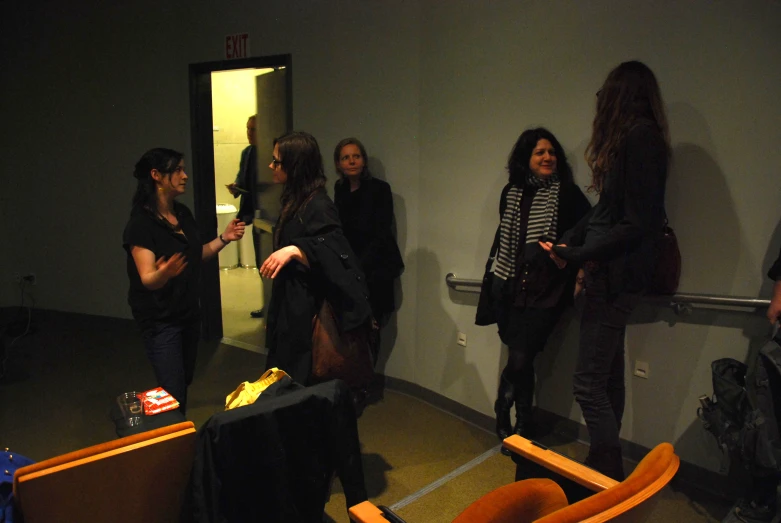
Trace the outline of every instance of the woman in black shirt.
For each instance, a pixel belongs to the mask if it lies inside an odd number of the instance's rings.
[[[625,402],[624,367],[624,345],[625,329],[630,315],[651,279],[657,258],[657,241],[662,233],[665,215],[664,202],[670,145],[668,126],[660,90],[653,72],[643,63],[632,61],[621,64],[611,71],[598,93],[591,140],[586,150],[586,159],[592,171],[592,189],[599,194],[599,201],[590,214],[564,235],[558,245],[545,244],[553,259],[585,265],[585,288],[578,360],[574,377],[574,394],[583,412],[590,437],[590,448],[586,464],[619,481],[624,477],[619,435]]]
[[[130,282],[128,301],[134,317],[141,328],[147,355],[154,369],[158,384],[179,401],[182,414],[186,411],[187,387],[192,382],[199,336],[199,285],[201,261],[215,255],[232,241],[241,239],[244,233],[244,224],[237,219],[232,220],[223,233],[209,242],[202,244],[193,215],[187,207],[174,200],[185,192],[188,176],[184,170],[183,154],[169,149],[157,148],[146,152],[135,166],[134,177],[139,181],[132,202],[131,216],[123,232],[123,246],[127,253],[127,272]]]
[[[346,138],[338,143],[334,150],[334,164],[339,177],[335,185],[334,202],[338,210],[345,235],[359,259],[361,268],[366,275],[373,315],[381,325],[395,309],[394,282],[404,269],[404,264],[393,234],[394,213],[391,188],[388,183],[371,176],[366,151],[362,143],[357,138]]]
[[[509,348],[508,361],[501,375],[495,407],[497,436],[501,441],[513,433],[533,438],[532,411],[535,384],[534,359],[544,346],[570,296],[575,273],[573,266],[566,268],[557,266],[539,244],[539,240],[552,241],[575,224],[590,208],[588,201],[573,181],[571,170],[562,147],[553,134],[543,127],[524,131],[516,141],[508,161],[509,182],[502,191],[499,208],[501,221],[498,232],[499,246],[495,261],[493,295],[500,338]],[[510,421],[510,409],[515,404],[516,421],[513,427]]]

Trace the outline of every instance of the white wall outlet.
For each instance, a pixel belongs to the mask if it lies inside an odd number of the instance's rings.
[[[650,370],[647,362],[636,360],[633,373],[634,375],[641,378],[648,379]]]
[[[467,337],[465,333],[459,332],[457,334],[457,341],[458,345],[466,347],[467,345]]]

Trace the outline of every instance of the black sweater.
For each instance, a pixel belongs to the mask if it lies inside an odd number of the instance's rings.
[[[665,217],[664,200],[668,163],[667,149],[661,134],[652,123],[641,123],[629,132],[626,141],[605,180],[598,205],[559,241],[569,247],[554,247],[555,252],[564,259],[576,262],[597,261],[606,263],[608,267],[610,293],[629,292],[641,292],[645,290],[652,276],[657,257],[657,241],[662,232]]]

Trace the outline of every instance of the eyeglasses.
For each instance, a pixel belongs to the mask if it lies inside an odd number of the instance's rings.
[[[272,160],[271,163],[273,166],[273,168],[275,168],[280,165],[281,165],[282,162],[272,156]]]

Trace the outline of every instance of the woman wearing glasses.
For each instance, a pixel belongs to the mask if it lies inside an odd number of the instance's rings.
[[[621,64],[611,71],[598,93],[591,140],[586,150],[586,159],[592,172],[591,189],[599,194],[599,201],[590,214],[564,235],[557,245],[544,245],[554,260],[585,265],[585,288],[578,357],[574,378],[574,394],[583,412],[590,437],[590,448],[586,464],[617,480],[624,479],[623,464],[619,436],[625,401],[624,368],[624,344],[625,328],[631,313],[650,280],[656,263],[656,242],[662,232],[665,214],[664,201],[670,146],[667,120],[660,90],[653,72],[643,63],[632,61]]]
[[[284,370],[297,382],[306,384],[310,381],[312,364],[312,330],[313,320],[325,298],[336,310],[342,332],[357,328],[370,320],[371,313],[364,279],[355,256],[343,233],[336,208],[326,192],[322,158],[317,142],[313,136],[304,132],[293,132],[280,137],[275,143],[270,167],[273,171],[273,181],[284,185],[281,199],[282,209],[274,234],[274,251],[263,263],[259,270],[262,276],[273,279],[272,294],[267,320],[266,342],[269,353],[267,368],[278,367]]]
[[[391,187],[387,182],[374,178],[369,171],[368,158],[363,144],[357,138],[346,138],[339,142],[334,149],[334,164],[339,178],[335,185],[334,201],[346,236],[359,261],[366,278],[374,317],[380,324],[384,324],[390,314],[395,310],[394,281],[404,269],[404,264],[393,234],[394,213]]]
[[[169,149],[157,148],[146,152],[135,165],[134,177],[139,181],[133,197],[131,215],[123,234],[123,245],[127,253],[127,269],[130,285],[128,300],[134,317],[141,328],[147,356],[152,365],[159,385],[179,401],[181,413],[185,414],[187,401],[187,388],[193,379],[200,328],[199,286],[201,261],[214,256],[232,241],[240,240],[244,233],[244,223],[237,219],[232,220],[221,235],[202,245],[192,213],[186,206],[175,201],[184,192],[189,178],[184,169],[183,154]]]
[[[524,131],[515,143],[508,161],[509,180],[500,197],[500,224],[497,234],[498,250],[495,263],[492,295],[500,338],[509,350],[508,361],[501,375],[495,407],[497,436],[501,441],[513,433],[533,438],[532,411],[535,384],[534,359],[544,346],[572,292],[576,268],[558,266],[539,245],[540,240],[555,241],[589,211],[591,205],[573,181],[571,170],[562,147],[553,134],[543,127]],[[515,425],[511,426],[510,411],[514,403],[516,418]]]

